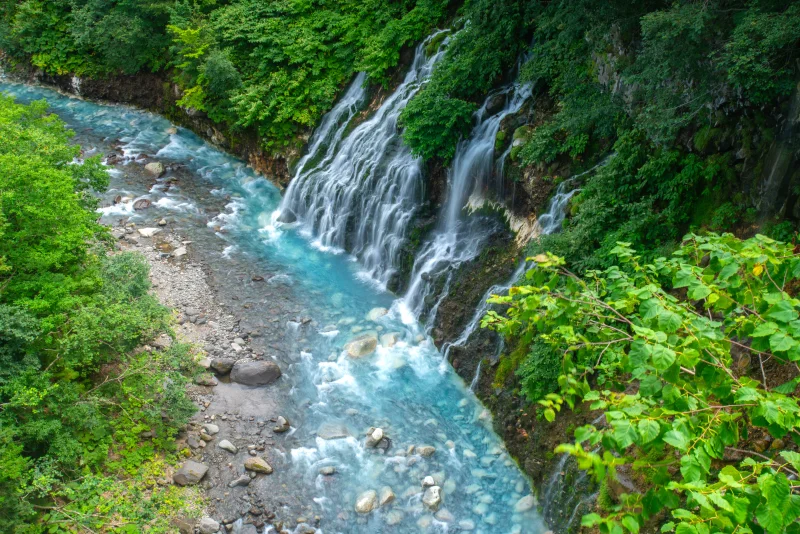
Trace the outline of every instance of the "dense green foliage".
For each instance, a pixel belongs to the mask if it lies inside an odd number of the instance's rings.
[[[800,258],[793,247],[759,235],[744,242],[729,234],[704,237],[689,235],[674,256],[643,264],[626,242],[611,250],[622,266],[587,272],[583,279],[566,270],[563,259],[549,254],[534,258],[538,266],[527,273],[527,285],[512,288],[508,297],[493,297],[495,303],[511,304],[505,317],[491,311],[482,323],[517,339],[530,348],[529,360],[538,361],[544,346],[559,355],[558,392],[536,396],[544,417],[551,422],[565,403],[574,409],[586,403],[605,414],[605,424],[582,426],[575,431],[575,443],[562,445],[557,451],[570,453],[601,482],[623,470],[641,481],[642,492],[625,495],[602,515],[593,513],[582,518],[584,526],[599,526],[602,532],[636,532],[655,517],[663,532],[706,534],[710,532],[800,532],[800,500],[796,478],[800,467],[800,406],[794,393],[800,381],[800,300],[794,297],[800,284]],[[530,374],[524,365],[519,372]]]
[[[788,1],[601,3],[586,1],[549,3],[537,20],[533,58],[524,68],[524,76],[544,87],[555,104],[552,115],[536,127],[517,156],[521,164],[544,166],[571,161],[574,169],[611,149],[618,156],[600,171],[584,180],[585,188],[574,200],[573,215],[563,234],[544,238],[536,251],[548,250],[565,257],[578,269],[603,267],[616,260],[607,253],[619,241],[630,242],[650,258],[674,246],[686,230],[703,224],[718,230],[756,221],[748,200],[742,193],[749,173],[756,178],[760,168],[743,168],[742,154],[752,162],[765,159],[775,132],[766,123],[762,105],[784,102],[797,81],[796,61],[800,36],[800,11]]]
[[[561,235],[545,237],[531,252],[551,251],[566,258],[577,270],[605,267],[616,260],[607,253],[619,240],[630,242],[651,258],[672,247],[688,229],[704,226],[717,230],[761,222],[744,192],[758,176],[776,133],[776,119],[785,116],[787,98],[799,80],[796,61],[800,53],[800,9],[790,1],[742,0],[719,2],[602,2],[595,0],[531,2],[485,2],[467,1],[462,11],[467,27],[455,34],[429,85],[410,102],[402,117],[405,140],[416,153],[426,158],[451,159],[458,141],[470,128],[470,114],[490,90],[512,74],[515,61],[530,50],[519,77],[536,87],[528,123],[513,135],[523,143],[510,152],[516,164],[541,176],[577,174],[613,151],[617,156],[598,172],[583,177],[576,185],[585,187],[573,200],[572,216]],[[498,144],[508,143],[512,133],[505,130]]]
[[[526,47],[526,31],[537,3],[518,0],[468,0],[462,9],[465,26],[453,35],[444,57],[437,66],[429,83],[408,105],[401,117],[401,123],[404,127],[404,139],[414,153],[427,159],[438,157],[447,162],[453,157],[458,140],[471,130],[471,115],[478,107],[475,102],[501,81]]]
[[[71,133],[57,117],[47,114],[44,101],[22,106],[0,96],[0,443],[0,514],[5,532],[52,532],[83,531],[121,526],[129,522],[164,532],[167,515],[181,501],[179,489],[150,489],[161,459],[157,452],[173,448],[172,438],[194,410],[186,394],[184,375],[193,366],[186,347],[178,345],[166,353],[136,352],[134,348],[168,329],[169,313],[149,292],[148,267],[143,257],[130,254],[106,255],[106,230],[96,222],[94,190],[105,188],[108,179],[97,157],[73,164],[81,149],[69,143]],[[155,437],[143,440],[138,436],[146,430]],[[130,480],[119,484],[118,475]]]
[[[373,82],[388,84],[391,69],[399,63],[401,50],[418,42],[446,15],[448,0],[362,1],[283,0],[277,1],[239,0],[151,1],[117,0],[110,2],[95,0],[25,0],[0,6],[0,47],[14,58],[27,60],[50,73],[97,76],[169,69],[184,92],[179,105],[206,113],[214,120],[236,128],[254,128],[267,146],[278,147],[294,141],[296,136],[315,125],[356,71],[365,70]]]

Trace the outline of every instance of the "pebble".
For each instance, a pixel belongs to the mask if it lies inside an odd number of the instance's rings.
[[[237,447],[233,445],[230,441],[227,440],[223,440],[219,442],[217,446],[222,449],[232,453],[234,454],[238,451]]]

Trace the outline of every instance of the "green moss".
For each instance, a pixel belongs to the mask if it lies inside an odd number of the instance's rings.
[[[598,491],[596,503],[598,508],[602,511],[609,512],[613,510],[615,506],[615,503],[608,484],[608,476],[602,480],[602,482]]]
[[[440,33],[433,38],[428,44],[425,49],[426,55],[429,57],[433,56],[438,50],[441,44],[448,35],[450,35],[450,32],[446,31]]]
[[[506,139],[506,132],[503,130],[501,130],[497,132],[495,140],[495,151],[497,152],[501,151]]]
[[[710,126],[706,126],[696,131],[693,141],[696,152],[704,153],[708,149],[712,141],[716,138],[718,138],[721,132],[718,128],[713,128]]]

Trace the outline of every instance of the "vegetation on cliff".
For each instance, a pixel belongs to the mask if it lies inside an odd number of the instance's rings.
[[[420,41],[446,15],[448,0],[370,1],[338,0],[334,2],[286,0],[267,2],[252,0],[214,1],[85,1],[24,0],[0,5],[0,48],[17,60],[26,60],[49,73],[95,77],[151,71],[168,70],[184,91],[180,105],[209,115],[215,121],[237,128],[254,127],[267,147],[277,149],[295,140],[296,135],[315,126],[356,71],[366,71],[373,82],[388,84],[390,69],[398,64],[401,50]]]
[[[800,7],[790,2],[773,0],[710,2],[601,2],[594,0],[533,2],[510,0],[493,2],[471,0],[462,8],[467,27],[457,34],[428,86],[410,102],[402,118],[406,142],[422,157],[450,160],[459,139],[470,129],[471,114],[490,89],[510,80],[518,61],[524,61],[519,79],[535,84],[533,111],[519,130],[511,156],[518,165],[542,176],[584,170],[610,152],[618,156],[584,183],[583,191],[573,199],[573,215],[561,234],[545,237],[532,253],[548,250],[565,257],[576,270],[605,267],[616,261],[608,252],[620,241],[630,242],[651,259],[675,247],[681,236],[691,228],[710,227],[718,231],[755,223],[766,226],[773,235],[786,238],[792,226],[775,219],[772,206],[758,206],[758,193],[746,194],[760,178],[771,146],[788,111],[788,98],[799,78],[796,62],[800,54]]]
[[[494,297],[493,302],[510,306],[503,316],[491,311],[482,323],[519,340],[539,366],[542,349],[557,356],[558,386],[552,394],[542,390],[541,369],[525,361],[520,372],[528,393],[548,422],[563,408],[602,410],[604,422],[575,429],[575,442],[556,449],[576,456],[580,467],[589,471],[603,484],[624,472],[637,488],[582,519],[584,526],[599,526],[601,532],[634,532],[654,521],[666,532],[706,534],[710,532],[800,532],[800,499],[797,478],[800,467],[800,406],[795,395],[800,379],[800,301],[795,297],[800,283],[800,257],[794,247],[759,235],[743,242],[731,234],[704,236],[689,235],[674,255],[644,264],[626,242],[612,250],[620,265],[578,277],[565,267],[564,260],[551,254],[538,256],[525,284],[511,289],[508,296]]]
[[[97,157],[75,162],[81,150],[70,142],[71,132],[39,102],[24,107],[0,95],[0,349],[0,513],[4,531],[25,533],[111,530],[167,532],[169,516],[183,503],[183,490],[155,485],[166,469],[163,452],[173,450],[173,437],[195,409],[186,394],[184,373],[192,366],[186,347],[176,344],[166,352],[138,352],[133,349],[169,328],[169,312],[149,294],[148,267],[143,257],[130,254],[109,254],[107,231],[97,223],[95,191],[104,188],[108,178]]]

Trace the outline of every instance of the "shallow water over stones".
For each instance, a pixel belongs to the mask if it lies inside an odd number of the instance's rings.
[[[248,347],[211,347],[213,357],[238,359],[259,350],[281,367],[282,376],[269,386],[252,388],[233,383],[221,383],[216,394],[219,410],[236,411],[240,415],[234,434],[213,436],[231,441],[237,453],[210,447],[206,454],[226,454],[233,467],[214,475],[224,489],[209,490],[223,500],[215,504],[217,521],[238,514],[247,506],[246,491],[260,493],[292,529],[299,518],[319,518],[317,533],[435,532],[538,533],[545,531],[536,509],[518,505],[530,492],[529,485],[491,429],[490,416],[450,368],[416,322],[376,308],[391,310],[395,297],[358,277],[359,265],[349,257],[316,249],[293,230],[275,228],[271,216],[280,203],[279,190],[238,161],[158,116],[120,106],[101,105],[60,95],[45,89],[0,82],[0,88],[24,101],[46,97],[54,110],[77,132],[76,139],[89,155],[116,152],[109,191],[102,196],[101,214],[106,221],[129,220],[142,228],[164,226],[186,237],[186,252],[206,267],[220,301],[243,318],[238,325]],[[268,441],[263,457],[275,473],[259,476],[250,485],[227,487],[242,476],[248,441],[256,431]],[[377,340],[372,352],[353,359],[344,347],[355,338]],[[378,497],[373,511],[357,513],[356,502],[369,491]],[[289,431],[273,432],[271,420],[281,415],[290,423]],[[144,170],[144,164],[156,161],[165,166],[160,178]],[[372,447],[366,447],[367,432],[382,429],[382,438]],[[134,202],[149,199],[150,207],[135,211]],[[423,488],[424,478],[431,477],[434,484]]]

